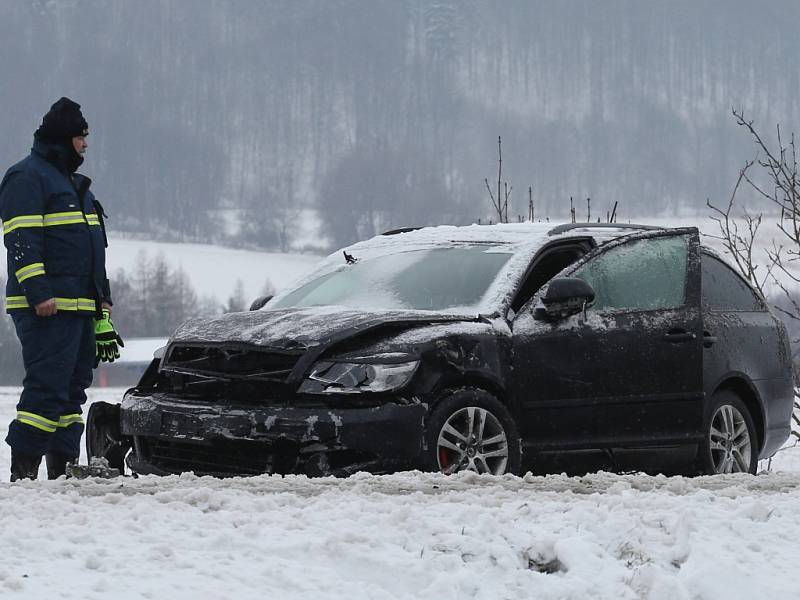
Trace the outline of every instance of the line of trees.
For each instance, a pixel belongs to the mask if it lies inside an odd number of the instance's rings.
[[[118,329],[124,337],[168,337],[180,323],[191,317],[211,316],[229,312],[237,312],[247,310],[252,299],[246,296],[243,281],[238,279],[231,293],[221,299],[212,295],[198,295],[184,269],[170,265],[163,254],[152,256],[141,250],[131,270],[116,269],[111,276],[111,286],[114,302],[118,309],[114,311],[113,319]],[[274,294],[274,286],[266,279],[260,292],[265,295]]]
[[[208,314],[217,312],[218,306],[214,299],[204,298],[200,301],[183,268],[172,268],[161,254],[151,258],[145,252],[140,252],[133,268],[130,272],[123,269],[116,270],[111,277],[111,286],[115,304],[120,309],[113,312],[115,324],[123,336],[134,337],[156,337],[169,335],[181,321],[194,314]]]

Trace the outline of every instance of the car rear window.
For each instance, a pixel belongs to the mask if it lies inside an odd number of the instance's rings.
[[[722,311],[763,311],[767,309],[754,292],[733,269],[720,260],[703,252],[701,256],[701,278],[702,301],[704,309]]]

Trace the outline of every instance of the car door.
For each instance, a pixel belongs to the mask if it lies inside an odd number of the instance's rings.
[[[711,397],[720,385],[744,381],[755,393],[760,402],[748,406],[757,427],[765,432],[768,453],[785,440],[790,420],[793,392],[790,349],[785,328],[777,318],[770,313],[764,301],[741,276],[722,260],[705,252],[701,252],[701,303],[703,311],[703,346],[704,386],[707,397]],[[769,442],[777,439],[774,445]]]
[[[582,312],[551,323],[534,319],[533,309],[537,296],[514,318],[512,345],[512,390],[522,411],[522,433],[527,445],[542,448],[552,447],[579,448],[665,444],[697,438],[702,424],[702,327],[700,311],[699,239],[695,228],[650,233],[621,239],[596,249],[565,274],[589,282],[595,290],[595,302]]]

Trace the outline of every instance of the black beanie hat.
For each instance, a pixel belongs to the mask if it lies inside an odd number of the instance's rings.
[[[88,125],[80,110],[80,105],[65,97],[62,97],[52,105],[49,111],[43,118],[42,123],[35,133],[35,136],[45,142],[64,143],[74,137],[88,134]]]

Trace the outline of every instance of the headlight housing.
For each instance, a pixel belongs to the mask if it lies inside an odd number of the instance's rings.
[[[411,360],[400,362],[344,362],[328,360],[316,363],[309,374],[300,387],[299,392],[313,394],[351,394],[367,392],[388,392],[401,388],[409,382],[417,368],[420,360]]]

